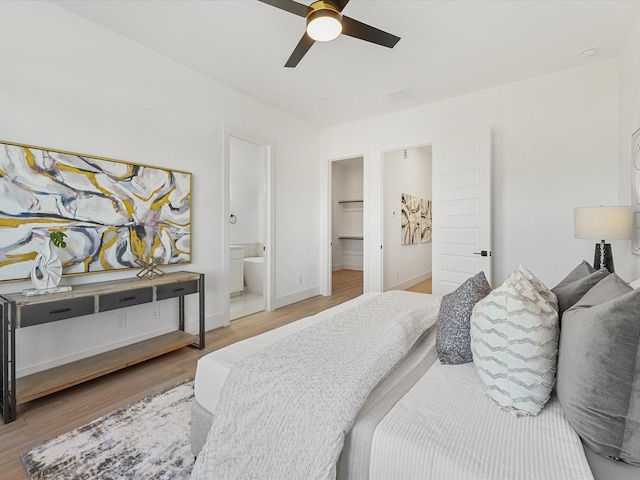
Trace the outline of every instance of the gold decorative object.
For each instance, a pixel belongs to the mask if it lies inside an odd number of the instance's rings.
[[[162,263],[162,259],[154,257],[151,257],[149,261],[145,261],[141,259],[136,259],[137,264],[143,267],[141,271],[137,273],[137,277],[142,278],[146,278],[150,280],[157,276],[159,277],[165,274],[159,267]]]

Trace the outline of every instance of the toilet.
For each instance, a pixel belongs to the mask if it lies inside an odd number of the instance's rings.
[[[245,257],[243,261],[244,263],[244,276],[248,292],[260,295],[263,295],[263,257]]]

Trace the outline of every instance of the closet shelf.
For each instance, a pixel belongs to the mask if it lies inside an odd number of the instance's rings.
[[[340,200],[342,201],[338,201],[343,210],[362,210],[363,208],[363,200]]]
[[[339,236],[338,239],[343,240],[363,240],[363,236]]]

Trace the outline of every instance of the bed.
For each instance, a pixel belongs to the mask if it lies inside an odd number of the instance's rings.
[[[509,479],[513,478],[576,479],[637,479],[639,469],[601,457],[582,445],[578,436],[565,419],[558,399],[553,396],[539,417],[519,418],[504,413],[493,405],[486,396],[472,363],[460,365],[441,365],[435,347],[436,318],[441,300],[439,296],[402,292],[399,302],[415,302],[423,314],[424,328],[388,374],[384,374],[359,406],[357,414],[342,437],[331,470],[324,469],[319,477],[347,479],[386,478],[474,478]],[[231,372],[248,359],[267,352],[271,347],[312,327],[322,328],[323,323],[338,318],[345,318],[355,311],[361,311],[387,294],[370,293],[318,314],[218,350],[199,360],[195,379],[195,396],[192,408],[192,451],[197,457],[205,444],[226,383]],[[263,455],[250,445],[245,452],[236,451],[237,456],[246,458]],[[209,478],[212,470],[202,469],[194,478]]]

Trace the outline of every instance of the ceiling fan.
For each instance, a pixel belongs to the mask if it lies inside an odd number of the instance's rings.
[[[306,18],[307,27],[306,31],[286,63],[284,67],[295,67],[314,43],[318,41],[329,41],[338,37],[341,33],[356,38],[390,48],[394,47],[401,38],[346,16],[341,13],[350,0],[338,0],[316,1],[309,6],[290,0],[258,0],[264,3],[276,7],[299,16]]]

